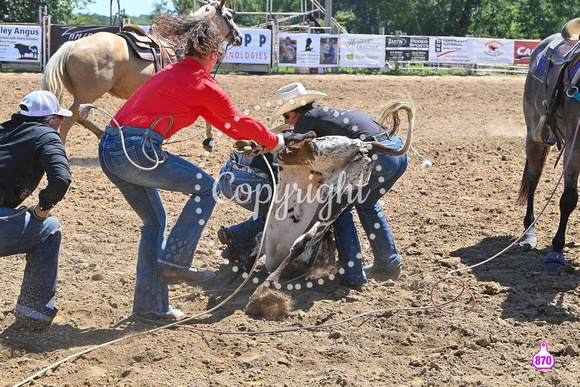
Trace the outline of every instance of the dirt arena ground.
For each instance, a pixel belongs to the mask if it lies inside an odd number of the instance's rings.
[[[432,169],[423,169],[418,155],[411,156],[408,171],[383,199],[383,207],[406,267],[395,283],[374,277],[359,291],[348,289],[327,276],[297,281],[282,290],[295,301],[289,316],[282,319],[251,318],[244,311],[250,295],[266,274],[260,263],[253,279],[222,308],[187,323],[191,327],[147,332],[154,326],[133,320],[131,312],[140,221],[102,172],[97,161],[97,138],[78,125],[70,132],[67,144],[74,180],[66,197],[53,212],[64,228],[57,301],[65,322],[40,333],[14,330],[14,308],[24,267],[24,256],[2,258],[0,332],[0,385],[15,385],[48,366],[100,344],[120,340],[69,360],[39,377],[31,384],[47,386],[425,386],[571,386],[580,384],[580,335],[579,246],[575,243],[580,231],[577,211],[570,220],[565,251],[570,269],[550,275],[543,272],[543,261],[557,227],[560,186],[537,225],[538,247],[525,253],[520,246],[509,247],[523,230],[524,207],[515,205],[524,163],[525,126],[521,107],[524,77],[481,76],[477,77],[313,75],[217,75],[218,81],[241,111],[246,110],[265,123],[270,116],[277,88],[299,80],[308,88],[328,93],[324,105],[376,114],[378,105],[387,100],[389,92],[402,91],[411,94],[417,108],[414,148],[434,163]],[[198,288],[180,284],[171,288],[172,304],[192,316],[218,305],[244,280],[219,255],[218,228],[244,220],[250,213],[230,204],[218,204],[201,240],[193,263],[219,272],[217,279]],[[225,136],[217,138],[217,151],[207,155],[201,146],[203,131],[201,122],[182,131],[166,149],[200,165],[216,177],[234,142]],[[506,250],[486,264],[458,272],[477,302],[469,313],[447,314],[432,307],[432,288],[452,270],[466,268]],[[6,121],[24,95],[41,86],[41,74],[1,74],[1,118]],[[563,168],[552,169],[556,154],[551,154],[537,194],[536,213],[546,204]],[[531,361],[543,341],[556,360],[553,369],[537,370]],[[186,200],[183,195],[162,192],[171,225]],[[433,293],[436,301],[450,300],[460,289],[453,281],[441,281]],[[470,310],[473,302],[465,293],[447,308],[459,312]],[[106,96],[96,103],[113,114],[123,102]],[[361,237],[366,259],[372,259],[367,240]],[[97,113],[96,120],[102,126],[106,117]],[[327,325],[314,329],[299,329],[323,324]]]

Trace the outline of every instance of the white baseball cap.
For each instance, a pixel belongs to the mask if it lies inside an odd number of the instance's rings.
[[[45,90],[36,90],[24,97],[20,104],[20,114],[32,117],[40,117],[52,115],[57,115],[67,117],[72,117],[72,111],[60,107],[57,97],[49,91]]]

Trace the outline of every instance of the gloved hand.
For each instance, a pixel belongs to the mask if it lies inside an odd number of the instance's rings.
[[[264,152],[264,146],[253,140],[239,140],[234,143],[234,147],[236,152],[244,155],[250,159]]]
[[[42,222],[47,219],[50,215],[48,213],[47,215],[43,217],[39,216],[36,212],[36,209],[37,205],[35,205],[28,207],[27,210],[34,218]]]

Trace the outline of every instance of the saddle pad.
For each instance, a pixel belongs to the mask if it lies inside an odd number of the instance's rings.
[[[535,58],[535,60],[530,63],[529,71],[528,72],[537,79],[544,82],[544,77],[548,61],[545,58],[545,52],[551,48],[547,47]]]

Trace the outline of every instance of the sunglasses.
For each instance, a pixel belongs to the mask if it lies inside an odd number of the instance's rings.
[[[285,113],[284,115],[283,113],[283,118],[287,120],[288,119],[290,118],[289,114]]]

